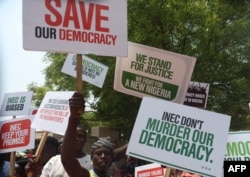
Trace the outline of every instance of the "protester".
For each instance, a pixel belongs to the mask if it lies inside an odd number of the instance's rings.
[[[135,169],[136,167],[145,165],[150,164],[150,162],[140,159],[130,156],[127,156],[127,160],[125,168],[125,173],[127,174],[134,175],[135,171]]]
[[[114,154],[113,161],[110,167],[109,168],[108,172],[108,176],[123,177],[125,173],[126,155],[127,145],[129,144],[126,144],[118,148],[117,147],[117,142],[114,137],[110,136],[107,137],[107,138],[113,145],[113,152]]]
[[[6,160],[5,156],[7,156],[3,153],[1,154],[0,155],[0,177],[7,177],[9,175],[10,167],[10,162]]]
[[[117,143],[115,139],[111,136],[108,136],[107,139],[113,144],[112,148],[113,146],[113,155],[114,153],[113,162],[114,162],[118,161],[124,158],[125,156],[126,158],[126,152],[128,145],[128,143],[127,143],[120,147],[117,147]]]
[[[40,176],[43,166],[47,163],[50,158],[56,155],[57,155],[58,151],[58,140],[55,138],[51,136],[48,136],[46,139],[43,150],[42,151],[38,162],[35,162],[33,158],[30,158],[25,166],[25,172],[27,176],[29,172],[33,173],[33,176]],[[38,144],[37,145],[34,151],[36,151]]]
[[[84,112],[85,102],[81,93],[75,92],[69,100],[70,110],[70,116],[66,132],[64,138],[61,155],[62,163],[69,176],[76,177],[105,177],[109,175],[107,175],[108,169],[112,162],[113,156],[113,152],[112,143],[106,138],[99,138],[93,143],[91,157],[93,165],[93,170],[89,170],[81,166],[74,154],[73,150],[76,146],[75,137],[77,137],[77,133],[76,128],[79,122],[80,114]]]
[[[58,147],[58,154],[61,154],[61,150],[63,141],[63,137],[59,139],[58,142],[59,146]]]
[[[10,159],[9,154],[11,153],[1,153],[0,156],[0,177],[9,177],[10,175],[10,161],[9,161]],[[25,172],[24,174],[24,169],[17,163],[15,163],[15,167],[14,176],[17,177],[26,177]]]
[[[92,169],[92,164],[90,155],[84,152],[83,149],[84,146],[87,138],[85,128],[79,125],[78,125],[76,129],[77,131],[76,137],[75,142],[76,140],[76,146],[74,151],[73,147],[71,150],[75,158],[79,161],[80,165],[87,169]],[[54,177],[58,176],[63,177],[69,177],[62,164],[61,159],[61,155],[57,155],[53,157],[45,164],[45,165],[43,168],[42,173],[40,177]],[[60,151],[60,147],[59,145],[59,149]],[[59,140],[63,140],[63,137],[62,139]]]

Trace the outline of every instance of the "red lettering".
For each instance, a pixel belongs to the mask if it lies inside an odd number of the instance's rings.
[[[84,2],[79,2],[80,9],[82,20],[83,28],[89,30],[91,29],[92,18],[93,16],[94,8],[94,4],[90,3],[89,6],[88,15],[85,14],[87,14],[86,11]]]
[[[72,22],[75,28],[80,29],[82,24],[82,28],[86,30],[91,30],[91,27],[93,23],[94,12],[95,14],[95,28],[94,30],[102,32],[109,32],[109,28],[105,27],[104,27],[102,23],[107,22],[108,22],[109,18],[103,14],[104,11],[108,11],[109,10],[109,6],[100,5],[100,4],[89,3],[88,9],[86,9],[85,2],[83,1],[79,1],[80,15],[80,17],[78,17],[78,13],[77,9],[76,2],[75,0],[67,0],[67,2],[64,16],[60,14],[60,12],[55,8],[61,8],[62,4],[61,3],[62,0],[45,0],[45,4],[46,8],[52,13],[49,13],[45,14],[45,21],[48,25],[53,26],[58,26],[62,25],[64,27],[68,27],[71,22]],[[79,18],[81,18],[81,21],[79,21]]]
[[[67,4],[64,18],[63,27],[68,27],[69,25],[69,21],[71,21],[71,19],[74,23],[75,28],[78,28],[79,30],[80,26],[78,17],[77,12],[75,1],[69,0],[67,2]],[[72,16],[71,14],[72,11]]]
[[[61,7],[61,1],[59,0],[46,0],[45,3],[46,8],[55,16],[55,20],[53,22],[52,17],[52,15],[50,14],[45,14],[45,20],[48,25],[53,26],[59,26],[62,22],[62,18],[60,13],[53,7],[52,2],[54,2],[56,7]]]
[[[105,32],[109,32],[109,28],[102,27],[101,25],[101,21],[103,20],[108,21],[108,17],[106,16],[102,16],[101,14],[101,10],[109,10],[109,7],[108,6],[98,5],[97,3],[96,8],[96,30],[99,31]]]

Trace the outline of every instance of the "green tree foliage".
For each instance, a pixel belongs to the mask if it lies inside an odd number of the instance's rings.
[[[163,0],[139,1],[129,0],[129,40],[151,46],[195,57],[197,58],[194,72],[191,81],[210,83],[210,90],[208,100],[207,109],[232,116],[231,126],[231,130],[238,130],[249,129],[249,109],[248,107],[250,87],[249,76],[250,69],[249,64],[249,36],[249,26],[250,28],[249,14],[250,6],[249,1],[217,0],[202,0],[198,1],[194,0],[185,0],[181,1],[169,0],[167,1]]]
[[[32,101],[33,106],[38,107],[39,107],[42,101],[42,100],[47,92],[52,90],[52,89],[46,86],[38,86],[37,83],[33,82],[28,85],[28,90],[33,92],[33,96]]]
[[[210,87],[207,107],[206,109],[212,111],[225,114],[232,116],[231,126],[231,130],[244,130],[250,128],[248,102],[250,102],[250,66],[249,62],[250,50],[250,20],[249,22],[250,1],[226,0],[152,0],[148,1],[142,0],[128,0],[128,37],[130,41],[195,57],[197,60],[191,81],[209,83]],[[115,61],[115,57],[107,57],[91,55],[89,56],[108,66],[109,70],[102,89],[96,87],[83,81],[83,90],[86,98],[89,98],[91,92],[94,97],[93,102],[88,104],[96,111],[85,113],[84,120],[90,127],[94,125],[103,126],[108,126],[125,133],[125,137],[129,138],[140,105],[141,99],[115,91],[113,88],[114,79]],[[67,90],[76,90],[76,79],[60,72],[67,54],[49,53],[44,57],[44,62],[49,62],[50,65],[44,71],[46,78],[45,89],[40,88],[43,94],[46,89],[66,91]],[[32,90],[40,91],[32,84]],[[37,100],[42,93],[37,95]]]

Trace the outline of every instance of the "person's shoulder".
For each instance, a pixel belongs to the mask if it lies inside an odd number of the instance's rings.
[[[51,159],[54,159],[61,158],[61,154],[57,154],[57,155],[51,157]]]
[[[86,153],[85,155],[79,158],[76,159],[91,159],[91,156],[90,155]]]
[[[92,163],[91,156],[87,154],[86,155],[80,158],[77,158],[78,162],[79,160],[80,165],[86,168],[87,169],[92,169],[93,168]]]
[[[88,154],[84,155],[83,157],[79,158],[76,158],[80,161],[91,161],[91,156]]]
[[[90,158],[91,158],[91,155],[87,154],[83,157]]]
[[[49,161],[51,161],[49,162],[54,161],[52,162],[57,161],[61,160],[61,155],[59,154],[57,155],[56,155],[50,158]]]

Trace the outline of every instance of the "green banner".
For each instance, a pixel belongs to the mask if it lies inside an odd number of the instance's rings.
[[[167,100],[174,100],[177,94],[178,88],[180,88],[176,85],[165,83],[161,81],[153,79],[132,73],[126,72],[128,71],[123,71],[122,76],[122,85],[126,88],[135,91],[152,96]]]

